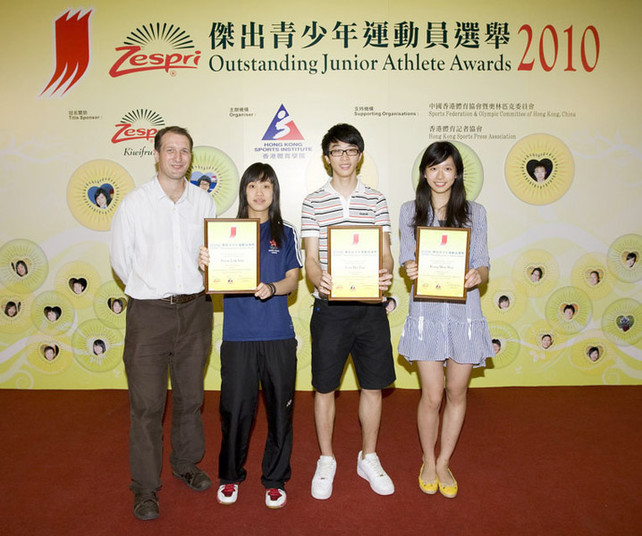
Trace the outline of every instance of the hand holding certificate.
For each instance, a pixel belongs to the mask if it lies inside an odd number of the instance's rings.
[[[328,300],[372,301],[375,302],[383,300],[379,282],[382,265],[383,235],[381,226],[330,226],[328,230],[328,271],[332,277],[332,290],[329,296]]]
[[[470,235],[470,228],[417,227],[417,235],[416,260],[418,273],[414,288],[414,296],[420,298],[432,298],[457,301],[466,301],[465,277],[468,270],[468,263]]]
[[[258,219],[223,219],[207,218],[205,222],[205,244],[209,251],[210,263],[205,269],[205,282],[206,292],[210,294],[219,293],[254,293],[260,281],[259,247],[260,233],[260,223]]]

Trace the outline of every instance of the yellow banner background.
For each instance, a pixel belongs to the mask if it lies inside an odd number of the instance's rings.
[[[260,160],[272,163],[281,181],[283,217],[299,227],[302,198],[327,180],[320,149],[321,137],[332,124],[346,121],[358,127],[367,142],[361,178],[387,195],[393,224],[392,253],[398,257],[398,220],[400,204],[414,197],[418,159],[430,141],[454,139],[466,155],[468,193],[487,208],[491,279],[481,298],[493,335],[504,343],[492,367],[474,374],[472,386],[638,384],[642,379],[641,261],[630,270],[624,265],[627,252],[642,253],[640,206],[641,128],[640,3],[618,0],[611,3],[544,0],[525,7],[509,1],[440,3],[412,1],[327,2],[303,8],[301,2],[129,2],[97,0],[85,7],[39,0],[4,7],[1,56],[3,69],[0,139],[2,209],[0,217],[0,304],[17,299],[22,307],[17,320],[0,312],[0,386],[6,388],[125,388],[122,360],[123,320],[104,305],[121,294],[109,265],[109,221],[121,197],[154,174],[151,140],[134,138],[160,126],[182,124],[194,135],[196,171],[222,170],[217,202],[224,217],[236,216],[235,180],[249,164]],[[67,12],[89,14],[89,60],[85,74],[67,91],[44,90],[56,69],[55,21]],[[299,342],[298,389],[310,389],[310,290],[304,279],[289,304]],[[151,55],[179,54],[184,66],[110,76],[125,52],[115,50],[139,39],[142,55],[129,66],[153,65]],[[409,288],[396,267],[392,291],[399,305],[389,316],[395,348],[407,311]],[[214,341],[205,387],[218,389],[222,307],[216,299]],[[282,106],[303,139],[264,138]],[[414,369],[396,354],[397,387],[414,388],[419,384]],[[546,186],[529,181],[528,162],[550,159],[552,167]],[[104,183],[115,187],[111,204],[101,212],[92,203],[92,196]],[[216,23],[219,29],[233,24],[234,46],[212,45],[212,30]],[[19,280],[10,265],[22,256],[31,259],[33,272]],[[58,325],[43,324],[44,307],[56,303],[63,312]],[[107,343],[107,356],[97,359],[87,342],[99,338]],[[84,295],[74,295],[69,282],[83,278],[88,285]],[[180,28],[180,44],[167,33],[154,37],[152,29]],[[594,288],[586,282],[589,272],[599,266],[602,281]],[[572,303],[578,311],[572,322],[562,320],[563,307]],[[534,267],[543,267],[544,278],[536,285],[528,281]],[[56,344],[58,358],[46,362],[43,347]],[[351,367],[342,382],[344,390],[357,387]],[[511,298],[511,307],[503,311],[496,303],[503,294]],[[552,332],[553,346],[543,350],[540,337]],[[593,363],[586,352],[599,347],[600,358]],[[262,71],[260,61],[276,63],[276,70]],[[403,38],[417,28],[416,44]]]

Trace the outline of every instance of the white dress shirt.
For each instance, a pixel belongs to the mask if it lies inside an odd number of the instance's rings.
[[[203,275],[198,266],[199,246],[204,244],[204,218],[216,218],[216,206],[211,196],[203,190],[186,181],[186,188],[180,199],[175,204],[161,187],[158,178],[154,178],[126,195],[118,207],[111,224],[112,232],[110,246],[112,268],[125,285],[125,293],[136,299],[159,299],[173,295],[198,293],[204,289]]]

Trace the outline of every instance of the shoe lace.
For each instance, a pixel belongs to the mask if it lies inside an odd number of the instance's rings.
[[[225,484],[221,492],[224,496],[228,497],[232,496],[235,490],[235,485],[233,484]]]
[[[281,497],[281,493],[278,489],[274,488],[270,488],[267,492],[268,496],[269,496],[271,501],[276,501]]]
[[[365,458],[364,460],[377,474],[377,476],[382,477],[386,475],[386,474],[377,456],[375,454],[374,456]]]
[[[319,479],[326,479],[330,478],[331,473],[332,469],[332,461],[326,460],[321,460],[318,464],[318,468],[316,473]]]
[[[140,508],[146,506],[153,506],[157,504],[158,503],[158,499],[157,498],[156,493],[153,493],[149,494],[141,495],[138,500],[138,503],[137,507]]]

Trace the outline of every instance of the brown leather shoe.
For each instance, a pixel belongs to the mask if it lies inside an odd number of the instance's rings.
[[[211,486],[211,481],[209,477],[206,473],[196,466],[184,472],[180,473],[172,468],[172,475],[180,479],[191,489],[198,491],[203,491],[207,489]]]
[[[134,504],[133,511],[136,518],[143,521],[155,519],[159,517],[159,508],[156,493],[152,492],[150,493],[136,493],[134,496]]]

